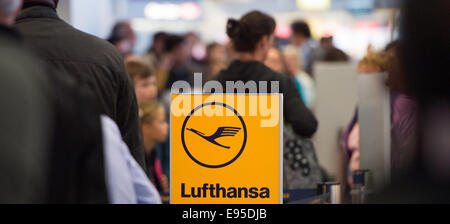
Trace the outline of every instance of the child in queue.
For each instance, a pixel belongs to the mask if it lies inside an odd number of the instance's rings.
[[[139,114],[143,137],[145,152],[146,163],[148,170],[148,176],[159,192],[168,193],[168,181],[167,177],[163,172],[163,166],[159,157],[164,149],[159,143],[164,143],[167,139],[168,127],[165,110],[162,104],[158,103],[157,98],[158,93],[156,83],[156,79],[148,65],[141,61],[137,60],[126,62],[126,67],[135,89],[137,100],[139,104]]]
[[[126,68],[129,75],[131,79],[135,89],[136,96],[138,103],[145,102],[151,102],[157,100],[157,94],[156,79],[151,70],[149,66],[142,62],[135,60],[126,62]]]
[[[157,102],[144,102],[140,104],[140,118],[146,157],[146,162],[149,172],[149,177],[158,190],[160,192],[167,193],[169,192],[168,185],[168,179],[166,175],[164,175],[161,162],[157,155],[157,148],[162,146],[156,143],[161,143],[165,142],[168,136],[168,124],[166,120],[166,114],[165,109],[163,105]]]

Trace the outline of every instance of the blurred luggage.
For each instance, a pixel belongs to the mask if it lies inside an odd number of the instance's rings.
[[[283,166],[283,175],[284,189],[309,189],[316,188],[318,183],[324,182],[324,177],[316,155],[314,146],[311,140],[300,137],[295,134],[290,127],[285,127],[283,135],[284,136],[283,153],[283,157],[284,161]]]

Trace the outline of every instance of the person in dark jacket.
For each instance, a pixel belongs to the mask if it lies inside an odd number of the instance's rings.
[[[38,69],[32,72],[29,68],[35,65],[30,57],[17,46],[20,42],[20,34],[7,26],[14,22],[14,14],[20,7],[20,0],[0,0],[0,102],[1,106],[0,119],[0,203],[45,203],[48,172],[47,166],[49,154],[48,148],[50,135],[50,131],[47,125],[50,120],[50,114],[48,108],[50,104],[49,100],[45,93],[45,83],[37,76],[31,75],[39,73]]]
[[[14,22],[16,11],[10,11],[15,8],[19,13],[21,0],[0,0],[0,39],[0,103],[2,107],[0,114],[0,126],[2,130],[0,136],[0,203],[108,203],[104,168],[102,134],[100,124],[99,111],[93,102],[95,97],[89,89],[78,85],[68,76],[61,76],[56,72],[52,72],[43,68],[23,45],[23,38],[20,33],[10,27]],[[5,17],[6,12],[10,13]]]
[[[231,63],[229,67],[218,74],[213,80],[219,81],[224,86],[229,81],[242,81],[245,83],[249,81],[268,81],[270,90],[270,81],[279,81],[279,92],[284,94],[284,109],[283,107],[285,121],[292,126],[293,130],[300,136],[309,138],[313,136],[317,129],[318,123],[311,111],[305,106],[293,81],[287,76],[276,73],[263,64],[269,50],[272,45],[274,37],[274,32],[276,24],[274,19],[268,15],[258,11],[252,11],[242,17],[239,21],[230,19],[227,25],[227,33],[231,40],[235,51],[239,54],[238,59]]]
[[[77,30],[60,19],[55,11],[59,0],[25,0],[22,13],[17,18],[15,27],[24,34],[25,41],[28,45],[39,57],[44,64],[53,70],[58,70],[61,76],[69,76],[74,79],[80,84],[86,84],[94,93],[96,97],[96,105],[101,109],[101,113],[110,117],[118,124],[125,142],[129,147],[131,153],[138,163],[145,169],[144,150],[138,117],[138,109],[135,94],[130,80],[126,72],[124,64],[120,55],[114,46],[105,41]]]

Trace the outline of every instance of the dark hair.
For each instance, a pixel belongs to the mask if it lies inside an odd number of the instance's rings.
[[[348,62],[350,59],[348,55],[344,52],[341,50],[334,47],[333,48],[326,50],[326,51],[323,57],[322,61],[329,62]]]
[[[168,34],[162,31],[158,31],[160,32],[155,33],[153,37],[153,41],[152,39],[153,44],[148,48],[147,52],[150,52],[154,50],[154,43],[159,39],[163,41],[164,41],[164,44],[162,45],[165,45],[165,42],[167,38],[168,36]]]
[[[109,38],[106,40],[112,44],[115,44],[125,39],[131,37],[129,36],[133,35],[130,31],[127,26],[131,25],[130,24],[129,22],[123,21],[115,24],[109,37]]]
[[[305,37],[310,38],[311,38],[311,32],[309,26],[306,22],[302,21],[294,21],[296,22],[292,23],[291,28],[294,34],[304,35]]]
[[[276,26],[276,23],[273,17],[259,11],[253,11],[244,15],[239,21],[234,19],[229,19],[227,23],[227,28],[226,33],[231,39],[233,43],[234,49],[239,52],[253,52],[256,48],[257,42],[261,40],[263,36],[273,34]]]
[[[331,43],[332,45],[334,37],[332,36],[325,36],[320,39],[320,43]]]
[[[165,40],[165,45],[164,50],[165,52],[169,52],[173,51],[176,47],[180,46],[184,42],[184,38],[182,36],[176,35],[168,35],[166,39]]]
[[[156,40],[161,38],[165,38],[169,35],[168,34],[162,31],[158,31],[160,32],[155,33],[153,37],[153,40]]]
[[[43,4],[56,9],[58,5],[59,1],[60,0],[24,0],[23,3],[23,9],[36,5],[36,3]]]

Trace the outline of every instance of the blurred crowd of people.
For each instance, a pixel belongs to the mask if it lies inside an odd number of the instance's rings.
[[[181,80],[193,84],[193,73],[203,73],[203,81],[215,80],[223,84],[227,81],[280,81],[279,91],[284,94],[284,120],[301,138],[312,138],[319,124],[313,113],[316,97],[313,65],[317,62],[351,62],[351,57],[333,45],[333,36],[325,36],[318,42],[312,38],[311,30],[305,21],[296,21],[291,26],[293,34],[288,45],[278,44],[274,34],[277,21],[271,16],[259,11],[252,11],[237,19],[228,19],[226,32],[230,40],[228,44],[207,43],[204,58],[196,57],[194,53],[201,40],[193,31],[182,35],[160,31],[153,35],[152,44],[143,55],[133,52],[136,42],[136,36],[129,21],[117,23],[106,41],[81,32],[61,20],[56,12],[59,0],[0,0],[0,98],[2,102],[0,172],[0,202],[25,203],[161,203],[160,194],[169,193],[170,161],[169,125],[170,95],[172,84]],[[435,131],[426,121],[419,119],[419,115],[436,113],[445,118],[448,88],[441,83],[442,90],[429,91],[433,86],[418,73],[428,73],[419,64],[431,67],[448,65],[448,36],[441,36],[441,48],[423,49],[421,44],[428,39],[414,36],[411,26],[405,22],[403,33],[408,37],[405,42],[395,41],[379,52],[370,51],[358,64],[358,74],[373,74],[388,73],[387,85],[391,93],[392,149],[391,165],[394,178],[407,176],[418,169],[417,162],[424,158],[422,143],[430,143],[430,135],[420,131],[423,126]],[[352,185],[351,173],[359,169],[359,125],[357,111],[340,140],[346,158],[349,176],[348,185]],[[429,100],[440,95],[442,107],[430,109]],[[410,3],[408,18],[413,21],[417,8]],[[432,33],[444,32],[439,27],[433,27]],[[430,59],[437,56],[442,57],[435,63]],[[432,3],[439,5],[448,10],[448,4]],[[438,148],[440,153],[445,154],[445,147]],[[435,74],[444,71],[433,67]],[[407,67],[413,63],[417,70]],[[433,76],[433,80],[440,80],[440,76]],[[441,10],[439,15],[448,18]],[[444,22],[442,26],[448,27],[448,21]],[[446,143],[443,135],[440,142]],[[413,47],[418,52],[410,52]],[[439,164],[443,168],[449,165]]]

